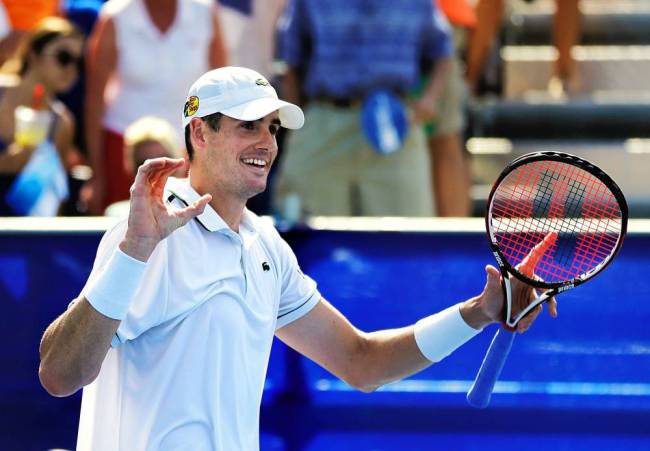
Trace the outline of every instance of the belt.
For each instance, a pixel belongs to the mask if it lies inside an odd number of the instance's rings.
[[[339,108],[349,108],[359,106],[363,103],[364,98],[356,96],[352,97],[334,97],[322,96],[318,96],[311,99],[314,101],[324,103]]]
[[[366,95],[356,95],[352,96],[343,97],[321,96],[316,96],[311,99],[315,101],[328,104],[338,108],[348,108],[360,106],[366,98]],[[406,95],[402,92],[396,91],[392,91],[395,95],[401,99],[401,100],[406,101]]]

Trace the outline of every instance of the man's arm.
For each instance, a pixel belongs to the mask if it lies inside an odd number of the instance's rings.
[[[337,310],[325,300],[321,300],[311,311],[301,318],[283,327],[276,332],[277,337],[291,347],[317,363],[352,386],[365,392],[370,392],[387,383],[405,378],[429,366],[432,362],[425,357],[415,339],[415,326],[365,333],[356,328]],[[489,324],[500,321],[503,302],[498,269],[490,266],[487,270],[487,283],[481,294],[462,303],[460,307],[460,313],[464,321],[475,329],[481,329]],[[513,297],[529,300],[534,294],[531,288],[517,281],[513,281]],[[541,310],[540,308],[518,323],[518,331],[522,332],[528,329]],[[554,301],[549,304],[551,315],[556,314]]]
[[[466,77],[469,87],[472,92],[476,92],[479,82],[484,70],[485,62],[486,58],[492,47],[495,37],[500,30],[503,19],[505,6],[503,0],[479,0],[476,7],[477,23],[468,40],[466,56]]]
[[[284,99],[289,102],[298,105],[302,105],[300,75],[297,67],[289,66],[282,78],[282,91]]]
[[[219,17],[220,12],[219,11],[217,2],[214,2],[212,6],[212,15],[213,33],[209,49],[209,68],[217,68],[226,66],[228,61],[227,51],[225,45]]]
[[[118,328],[120,321],[106,317],[93,308],[85,297],[81,297],[46,329],[40,344],[40,355],[39,378],[44,388],[53,396],[67,396],[93,381],[97,376],[104,358],[110,346],[111,340]]]
[[[447,82],[451,69],[451,57],[444,57],[438,59],[433,62],[433,66],[428,76],[428,82],[420,98],[416,100],[413,106],[414,114],[414,119],[416,123],[424,123],[432,121],[437,118],[438,110],[438,101]]]
[[[427,73],[421,75],[426,76],[427,82],[420,97],[413,104],[413,119],[416,124],[426,123],[435,120],[438,113],[438,101],[451,71],[451,61],[454,51],[453,37],[451,27],[445,16],[439,9],[436,2],[427,2],[430,8],[431,20],[427,21],[423,36],[423,54],[420,56],[430,62],[431,66]]]
[[[188,207],[178,210],[169,209],[163,202],[163,190],[168,177],[185,164],[183,159],[161,158],[147,161],[138,170],[135,182],[131,190],[131,203],[127,229],[124,237],[108,262],[82,296],[46,329],[40,345],[40,356],[39,377],[44,388],[53,396],[68,396],[95,379],[121,321],[125,316],[144,270],[145,264],[158,244],[176,229],[185,225],[189,220],[202,213],[212,196],[205,195]]]

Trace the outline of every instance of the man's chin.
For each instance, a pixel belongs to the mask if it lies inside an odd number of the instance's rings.
[[[266,184],[264,184],[264,186],[257,187],[253,187],[249,192],[247,196],[247,199],[250,199],[262,193],[266,190]]]

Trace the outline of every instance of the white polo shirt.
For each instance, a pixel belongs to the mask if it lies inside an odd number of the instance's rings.
[[[204,213],[173,233],[158,245],[148,262],[143,281],[126,317],[120,324],[96,381],[84,388],[77,446],[77,450],[193,450],[258,450],[259,410],[272,340],[276,330],[309,312],[321,300],[315,282],[300,271],[295,255],[270,223],[245,210],[239,233],[233,232],[211,207],[207,206]],[[102,269],[126,232],[126,222],[122,221],[106,233],[101,242],[89,281]],[[199,196],[185,180],[169,179],[164,197],[174,205],[194,202]]]

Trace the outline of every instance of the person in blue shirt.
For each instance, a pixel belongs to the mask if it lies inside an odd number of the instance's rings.
[[[289,68],[283,82],[283,94],[289,101],[306,104],[308,121],[303,128],[290,134],[285,145],[274,195],[274,206],[281,211],[288,198],[299,198],[303,213],[316,215],[403,216],[432,216],[435,212],[426,142],[421,125],[435,116],[435,106],[444,84],[453,48],[448,24],[431,0],[291,0],[280,25],[280,55]],[[364,135],[361,116],[365,100],[379,90],[390,92],[404,103],[409,127],[400,147],[392,153],[377,152]],[[428,82],[419,98],[407,100],[407,96],[420,81],[422,64],[431,67]]]

